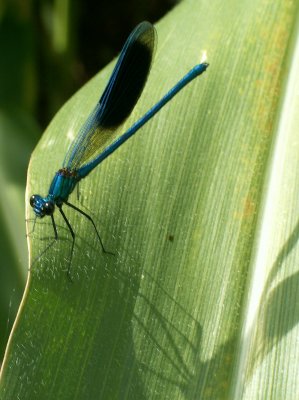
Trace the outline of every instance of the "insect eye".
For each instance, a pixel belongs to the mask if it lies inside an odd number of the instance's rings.
[[[44,202],[44,212],[46,215],[50,215],[53,214],[55,206],[54,203],[50,202],[46,202],[45,204]]]
[[[31,207],[34,207],[36,198],[35,194],[34,196],[33,194],[30,198],[30,203]]]

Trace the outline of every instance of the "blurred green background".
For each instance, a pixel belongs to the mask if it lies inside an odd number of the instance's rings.
[[[39,124],[43,130],[53,115],[72,94],[117,55],[130,31],[141,21],[146,19],[152,22],[156,21],[175,5],[176,0],[152,0],[148,1],[128,0],[124,1],[120,0],[79,0],[75,1],[61,0],[25,1],[20,0],[12,1],[1,1],[0,8],[1,25],[0,30],[1,60],[0,81],[1,88],[0,95],[1,105],[17,106],[29,112]]]
[[[28,265],[25,232],[25,194],[26,174],[30,155],[45,128],[58,110],[71,95],[117,55],[130,31],[142,20],[156,21],[175,5],[178,0],[79,0],[75,1],[63,0],[41,0],[37,1],[21,0],[0,0],[0,168],[0,255],[0,356],[2,360],[8,338],[25,286]]]

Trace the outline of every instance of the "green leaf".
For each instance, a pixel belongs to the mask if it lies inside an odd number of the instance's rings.
[[[143,95],[127,125],[132,124],[197,62],[206,49],[210,66],[206,73],[188,86],[146,126],[86,178],[80,186],[79,203],[74,194],[71,200],[90,212],[99,228],[104,244],[115,256],[103,253],[90,223],[66,207],[64,209],[77,235],[72,268],[73,284],[65,276],[72,242],[62,218],[55,213],[61,240],[47,248],[54,231],[49,220],[39,220],[30,239],[31,271],[23,301],[7,350],[2,372],[0,392],[7,399],[211,399],[296,398],[298,393],[297,309],[298,299],[296,261],[298,227],[296,182],[298,169],[296,97],[294,72],[292,86],[286,84],[294,52],[293,33],[297,11],[295,3],[257,1],[224,3],[185,0],[157,25],[159,41],[154,66]],[[98,99],[112,70],[111,64],[90,82],[65,105],[51,123],[33,155],[28,175],[27,200],[32,193],[46,194],[53,175],[60,167],[70,142]],[[33,216],[29,205],[26,216]]]

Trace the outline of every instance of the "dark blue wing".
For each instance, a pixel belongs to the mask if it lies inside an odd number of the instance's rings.
[[[126,119],[130,115],[142,92],[150,69],[155,48],[156,35],[154,27],[148,22],[142,22],[131,33],[124,46],[105,90],[95,108],[81,128],[77,137],[71,145],[66,155],[63,166],[72,169],[77,169],[84,163],[88,161],[94,156],[100,154],[103,150],[116,136],[116,130]]]

